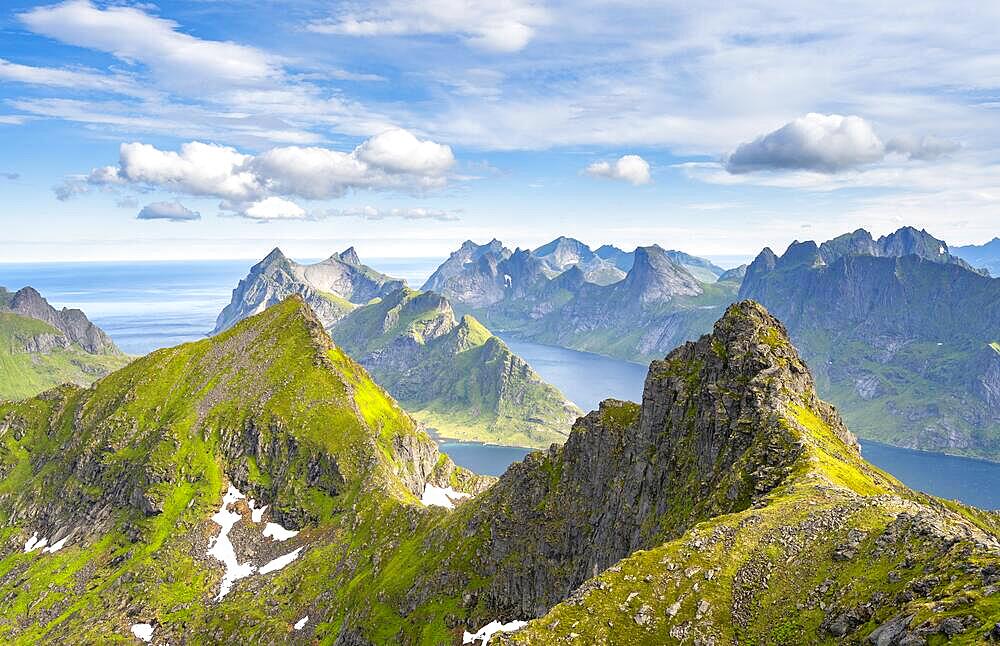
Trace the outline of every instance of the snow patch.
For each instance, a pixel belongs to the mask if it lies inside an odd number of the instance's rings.
[[[61,539],[55,543],[43,549],[43,552],[50,553],[54,553],[62,549],[65,545],[69,538],[68,536]]]
[[[151,642],[154,630],[153,626],[147,623],[138,623],[131,626],[131,631],[134,636],[143,642],[147,643]]]
[[[268,522],[263,531],[263,536],[271,538],[276,541],[282,542],[295,536],[300,532],[293,530],[289,530],[276,523]]]
[[[455,501],[471,497],[471,494],[456,491],[450,487],[441,488],[427,483],[421,499],[422,503],[429,506],[432,505],[444,507],[450,509],[454,509]]]
[[[527,625],[526,621],[517,620],[504,624],[497,620],[494,620],[475,633],[464,632],[463,640],[463,644],[468,644],[481,640],[481,646],[487,646],[492,636],[498,632],[513,632],[518,630]]]
[[[939,255],[941,255],[945,254],[945,250],[944,246],[939,246]]]
[[[306,615],[294,624],[294,630],[298,631],[304,628],[308,622],[310,616]]]
[[[260,574],[265,574],[282,569],[283,568],[298,558],[300,552],[304,548],[300,547],[287,554],[274,559],[263,566],[259,570]]]
[[[260,523],[262,520],[262,516],[264,512],[267,508],[267,504],[259,508],[260,509],[255,508],[255,500],[250,498],[249,505],[251,512],[251,518],[252,522],[256,523]]]
[[[24,552],[27,553],[31,552],[35,548],[38,541],[38,537],[37,532],[34,532],[32,536],[25,542],[24,547]]]
[[[512,277],[508,274],[504,274],[505,287],[508,288],[512,287]]]
[[[228,536],[231,529],[241,518],[241,514],[227,510],[229,506],[245,496],[230,484],[219,511],[212,517],[212,521],[220,526],[220,533],[211,543],[207,553],[223,563],[226,570],[216,600],[221,600],[229,591],[236,580],[249,576],[254,570],[253,565],[248,562],[241,565],[238,561],[234,548]]]

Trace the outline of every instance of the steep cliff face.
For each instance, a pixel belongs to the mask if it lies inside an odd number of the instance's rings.
[[[796,242],[780,259],[766,249],[748,269],[739,295],[761,301],[790,327],[792,337],[816,371],[821,393],[839,404],[852,428],[863,436],[903,446],[1000,459],[1000,411],[986,384],[991,384],[990,344],[1000,338],[1000,282],[968,269],[964,263],[948,255],[944,244],[919,232],[901,232],[873,242],[863,230],[821,245]]]
[[[356,306],[386,295],[405,286],[405,282],[382,274],[361,263],[353,247],[318,263],[303,265],[290,260],[277,247],[252,269],[233,291],[231,302],[219,314],[213,334],[226,330],[244,318],[256,314],[294,294],[302,296],[326,326],[331,325]]]
[[[86,386],[96,379],[126,364],[130,359],[120,352],[108,336],[99,328],[91,323],[81,311],[69,309],[56,310],[34,289],[26,287],[13,294],[0,287],[0,400],[29,397],[60,384],[69,383]]]
[[[402,289],[377,302],[357,309],[334,326],[331,333],[336,342],[355,358],[409,411],[443,436],[501,444],[540,447],[565,439],[571,425],[581,412],[554,387],[546,383],[522,360],[470,315],[457,319],[448,300],[435,293]]]

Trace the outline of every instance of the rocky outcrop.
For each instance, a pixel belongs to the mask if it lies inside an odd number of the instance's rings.
[[[44,322],[61,332],[70,344],[76,344],[90,354],[121,354],[109,336],[102,330],[91,322],[81,310],[65,308],[56,311],[34,288],[25,287],[13,294],[1,288],[5,295],[0,300],[0,312],[5,311]],[[45,340],[38,342],[51,348],[57,346]]]
[[[226,330],[245,318],[256,314],[294,294],[301,295],[327,327],[341,318],[355,306],[384,296],[404,286],[405,282],[379,273],[361,263],[353,246],[341,253],[315,264],[303,265],[290,260],[276,247],[260,262],[252,267],[249,273],[233,291],[231,302],[219,314],[213,334]]]

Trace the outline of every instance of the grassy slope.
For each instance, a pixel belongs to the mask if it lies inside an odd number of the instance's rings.
[[[280,597],[284,609],[296,608],[284,595],[300,598],[324,584],[351,545],[375,550],[379,541],[364,542],[361,516],[377,522],[380,529],[409,523],[405,509],[417,502],[392,474],[394,438],[417,434],[409,418],[341,351],[331,348],[317,353],[316,330],[303,325],[296,301],[289,301],[212,339],[155,352],[85,390],[64,388],[58,396],[0,406],[0,429],[14,423],[27,429],[21,437],[0,432],[4,443],[0,458],[0,519],[21,506],[27,496],[34,505],[72,501],[85,509],[140,467],[164,479],[148,488],[148,495],[162,504],[163,513],[148,518],[127,507],[115,510],[109,530],[72,543],[56,554],[23,553],[19,548],[33,529],[21,520],[0,531],[5,556],[0,561],[0,594],[7,602],[0,619],[0,634],[18,644],[44,639],[107,640],[126,633],[128,607],[169,627],[193,634],[252,634],[288,620],[264,609]],[[294,594],[279,587],[256,595],[234,593],[217,607],[210,602],[220,580],[219,564],[199,558],[213,526],[205,521],[217,509],[226,477],[245,468],[249,475],[243,492],[266,501],[289,516],[306,519],[305,537],[325,543],[273,578],[280,581],[296,570],[317,573],[304,578]],[[290,433],[297,450],[272,464],[230,454],[224,448],[249,422],[276,435]],[[305,460],[316,451],[334,456],[348,484],[338,497],[306,484]],[[85,481],[68,466],[101,445],[115,449],[102,458],[104,472]],[[342,514],[353,506],[358,514]]]
[[[59,331],[44,322],[9,313],[0,313],[0,399],[14,400],[32,396],[57,385],[65,383],[87,385],[99,377],[125,365],[130,360],[123,355],[97,355],[88,353],[76,346],[66,349],[58,348],[47,354],[29,354],[23,351],[24,341],[38,334],[60,335]]]
[[[900,611],[915,615],[911,625],[935,625],[951,617],[969,619],[977,628],[947,643],[973,644],[1000,619],[1000,595],[983,593],[979,567],[1000,564],[1000,558],[980,549],[970,568],[971,541],[927,540],[925,526],[905,519],[923,514],[943,526],[992,540],[995,551],[1000,533],[1000,516],[912,492],[847,449],[821,419],[808,408],[792,404],[782,421],[806,448],[794,475],[751,509],[702,521],[679,538],[649,550],[640,550],[580,587],[568,601],[561,603],[526,628],[501,640],[504,644],[668,644],[693,642],[786,645],[840,642],[823,626],[826,617],[847,613],[878,598],[891,598],[911,588],[912,581],[929,580],[935,602],[906,602],[859,617],[851,631],[865,636]],[[853,537],[860,536],[854,556],[835,558],[834,551]]]
[[[565,397],[514,356],[507,346],[473,317],[467,315],[443,336],[427,339],[423,333],[424,328],[452,315],[450,311],[440,311],[436,295],[407,289],[397,298],[384,300],[359,308],[332,329],[333,338],[352,355],[368,365],[375,379],[396,395],[407,410],[443,437],[472,441],[541,448],[564,440],[570,425],[580,411],[566,405]],[[411,365],[405,367],[406,375],[398,368],[385,368],[365,362],[366,356],[382,351],[403,338],[413,339],[417,347]],[[416,380],[420,382],[418,388],[411,387]]]

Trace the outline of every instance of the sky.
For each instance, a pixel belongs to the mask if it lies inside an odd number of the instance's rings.
[[[443,257],[465,240],[501,239],[510,247],[535,247],[559,235],[629,248],[650,243],[715,258],[751,257],[766,245],[780,252],[793,240],[822,240],[862,227],[880,236],[906,224],[926,229],[953,244],[982,243],[1000,234],[1000,47],[993,27],[1000,22],[1000,2],[896,2],[800,2],[739,0],[711,7],[685,2],[466,0],[344,2],[247,0],[7,2],[0,6],[0,217],[4,261],[259,258],[277,244],[293,257],[322,257],[353,244],[363,257]]]

